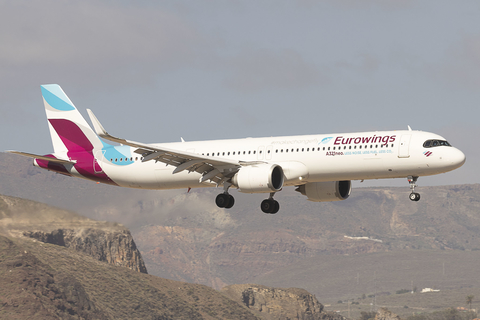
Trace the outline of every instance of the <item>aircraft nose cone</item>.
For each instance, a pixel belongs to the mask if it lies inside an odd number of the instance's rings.
[[[456,148],[454,153],[453,151],[451,158],[452,166],[454,166],[456,168],[460,167],[465,163],[466,159],[466,158],[465,154],[461,151],[457,149]]]

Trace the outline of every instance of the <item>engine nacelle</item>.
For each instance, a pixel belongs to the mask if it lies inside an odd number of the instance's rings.
[[[348,198],[351,192],[351,181],[333,181],[329,182],[313,182],[298,186],[296,190],[307,197],[309,201],[320,202],[327,202],[344,200]]]
[[[233,184],[238,187],[240,192],[249,193],[264,193],[277,192],[283,187],[284,179],[284,174],[281,166],[274,164],[259,164],[261,165],[243,166],[232,179]]]

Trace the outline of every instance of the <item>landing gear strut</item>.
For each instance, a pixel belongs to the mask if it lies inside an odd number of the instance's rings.
[[[279,210],[280,206],[278,202],[277,201],[273,199],[273,197],[275,193],[270,193],[270,197],[269,198],[262,201],[261,205],[261,209],[264,213],[271,214],[276,214]]]
[[[234,197],[228,193],[228,190],[231,185],[232,184],[225,183],[224,186],[224,192],[221,194],[217,195],[215,202],[218,207],[223,208],[230,209],[234,204]]]
[[[410,185],[411,192],[409,196],[409,199],[412,201],[419,201],[420,199],[420,194],[415,192],[416,183],[418,178],[418,176],[409,176],[408,179],[408,181]]]

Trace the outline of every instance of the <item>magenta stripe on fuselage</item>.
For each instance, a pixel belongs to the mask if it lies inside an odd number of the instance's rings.
[[[96,163],[93,153],[93,145],[78,126],[70,120],[62,119],[49,119],[49,121],[69,151],[67,153],[69,159],[77,161],[74,166],[78,173],[87,178],[96,181],[100,181],[107,184],[118,185],[113,181],[103,172],[95,172],[94,167]]]

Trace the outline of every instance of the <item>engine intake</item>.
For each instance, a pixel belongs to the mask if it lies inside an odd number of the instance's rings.
[[[344,200],[348,198],[351,192],[351,181],[331,181],[329,182],[313,182],[298,186],[295,191],[299,192],[307,197],[309,201],[320,202],[327,202]]]
[[[242,167],[232,179],[233,184],[238,187],[240,192],[249,193],[267,193],[280,191],[283,186],[284,180],[284,174],[281,166],[274,164],[259,164],[261,165],[246,166]]]

